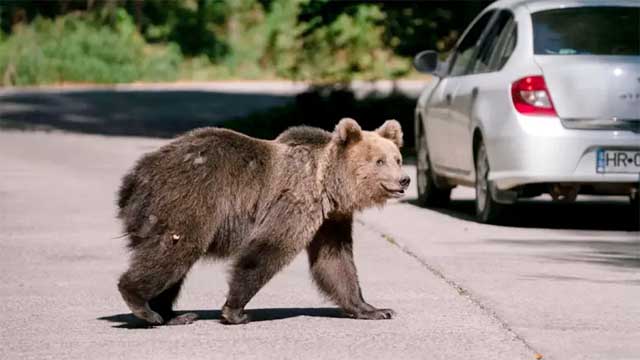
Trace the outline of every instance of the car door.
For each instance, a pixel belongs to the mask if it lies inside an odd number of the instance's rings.
[[[450,107],[451,119],[450,123],[452,136],[456,139],[457,150],[454,154],[455,167],[465,174],[472,175],[474,168],[473,143],[474,118],[474,110],[479,94],[492,85],[496,66],[492,62],[494,55],[498,50],[502,41],[513,24],[513,14],[507,10],[500,10],[492,20],[476,46],[476,51],[465,74],[458,77],[456,89]],[[468,180],[473,180],[471,175]]]
[[[458,88],[460,84],[460,77],[464,76],[467,72],[476,52],[476,46],[496,11],[492,10],[486,12],[477,18],[463,35],[452,55],[448,72],[441,80],[427,104],[428,112],[425,117],[427,119],[425,129],[431,160],[437,172],[452,177],[464,176],[460,161],[463,143],[462,139],[457,138],[457,127],[454,122],[459,120],[454,118],[457,114],[452,114],[452,105]]]

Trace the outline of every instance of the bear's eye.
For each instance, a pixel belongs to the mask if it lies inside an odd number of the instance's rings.
[[[376,165],[379,166],[380,166],[384,165],[384,161],[383,159],[379,159],[376,161]]]

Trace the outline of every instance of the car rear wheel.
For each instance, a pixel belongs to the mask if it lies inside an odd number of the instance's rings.
[[[450,201],[451,188],[445,188],[439,187],[435,179],[435,175],[432,169],[429,157],[426,139],[424,132],[420,131],[418,135],[417,150],[417,180],[418,200],[420,205],[430,207],[445,207]]]
[[[630,204],[632,208],[632,213],[635,219],[639,222],[640,222],[640,192],[634,192],[636,193],[629,195]]]
[[[475,165],[476,169],[476,179],[475,183],[476,197],[476,217],[479,222],[495,224],[499,222],[500,217],[504,209],[505,205],[498,203],[493,200],[492,191],[488,177],[490,167],[485,145],[480,143],[476,153]]]

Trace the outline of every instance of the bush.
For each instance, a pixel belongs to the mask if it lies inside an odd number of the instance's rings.
[[[308,21],[303,23],[303,46],[298,55],[298,64],[292,71],[293,77],[308,80],[319,79],[330,82],[347,82],[355,78],[370,80],[385,78],[396,78],[409,72],[411,68],[408,60],[395,57],[385,44],[383,38],[386,15],[382,13],[377,5],[359,4],[351,6],[330,21],[324,21],[319,17],[312,18]]]
[[[138,33],[130,16],[123,10],[118,10],[113,26],[100,25],[91,18],[71,13],[53,20],[38,18],[28,25],[19,25],[10,36],[0,43],[0,71],[3,85],[27,85],[49,83],[74,82],[119,83],[140,80],[172,80],[176,78],[182,57],[177,47],[173,45],[158,47],[148,46]]]

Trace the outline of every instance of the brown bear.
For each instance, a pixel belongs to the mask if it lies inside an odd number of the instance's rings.
[[[187,324],[197,319],[193,312],[176,316],[172,309],[186,274],[200,257],[233,258],[227,301],[222,308],[222,323],[239,324],[249,322],[243,308],[269,280],[303,250],[307,250],[312,276],[318,287],[350,316],[359,319],[389,319],[394,312],[389,309],[378,309],[365,302],[361,293],[352,254],[352,222],[354,213],[368,207],[383,205],[387,199],[401,197],[411,180],[403,173],[401,155],[402,131],[398,121],[388,120],[376,131],[363,131],[354,119],[340,120],[333,133],[310,127],[292,127],[271,141],[252,138],[233,131],[217,128],[196,129],[141,158],[130,173],[124,176],[118,195],[119,217],[123,222],[132,252],[130,267],[120,278],[118,286],[122,296],[134,315],[152,324]]]

